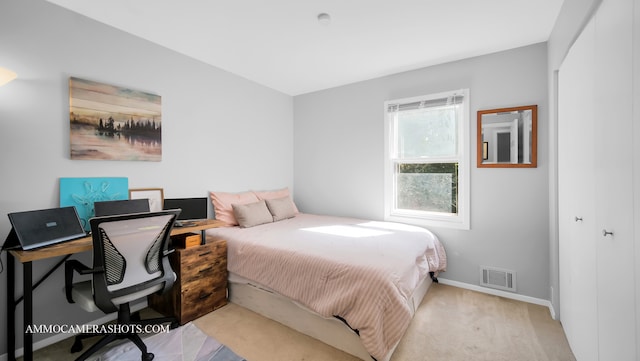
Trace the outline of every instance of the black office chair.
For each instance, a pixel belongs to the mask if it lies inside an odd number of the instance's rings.
[[[141,299],[153,293],[163,293],[171,288],[176,277],[168,261],[168,244],[171,230],[180,210],[169,210],[157,212],[129,214],[91,218],[90,223],[93,237],[93,268],[88,267],[76,260],[65,261],[65,291],[67,299],[70,303],[77,303],[84,309],[91,312],[99,309],[106,313],[118,312],[117,324],[151,324],[171,322],[171,328],[178,327],[177,319],[170,317],[166,317],[147,320],[140,320],[130,313],[130,302]],[[107,344],[117,339],[127,338],[136,344],[142,353],[142,360],[153,360],[154,354],[147,351],[146,345],[135,332],[135,327],[119,327],[128,332],[107,334],[75,360],[84,360]],[[82,350],[82,339],[97,334],[83,334],[77,336],[71,351],[76,352]],[[88,281],[73,283],[74,270],[81,274],[92,274],[92,279]]]

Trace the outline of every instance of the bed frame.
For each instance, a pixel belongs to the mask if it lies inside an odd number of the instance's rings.
[[[289,327],[295,330],[359,358],[368,361],[373,360],[362,344],[358,335],[342,321],[336,318],[326,318],[291,300],[267,288],[256,285],[241,277],[230,274],[229,279],[229,297],[230,301]],[[431,278],[427,277],[414,292],[410,302],[412,313],[416,311],[432,283]],[[378,361],[389,361],[397,345],[397,343],[383,359]]]

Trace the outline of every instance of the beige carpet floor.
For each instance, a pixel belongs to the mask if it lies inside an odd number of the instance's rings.
[[[575,361],[559,322],[552,320],[546,307],[526,303],[440,284],[434,284],[423,301],[404,337],[392,357],[391,361],[472,361]],[[193,322],[202,330],[250,361],[356,361],[356,358],[234,304],[229,304]],[[67,340],[38,351],[34,355],[36,360],[73,360],[68,352],[71,341]]]

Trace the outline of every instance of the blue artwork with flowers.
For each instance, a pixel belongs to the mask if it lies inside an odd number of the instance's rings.
[[[128,199],[128,178],[124,177],[94,177],[90,178],[60,178],[60,207],[75,206],[83,226],[86,231],[90,230],[89,219],[95,215],[94,206],[94,202],[99,201],[122,200]]]

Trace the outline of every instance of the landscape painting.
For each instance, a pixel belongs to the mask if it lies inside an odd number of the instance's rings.
[[[162,137],[161,96],[144,92],[88,80],[73,77],[69,79],[70,98],[70,120],[71,160],[108,160],[143,161],[161,161],[162,155]]]

